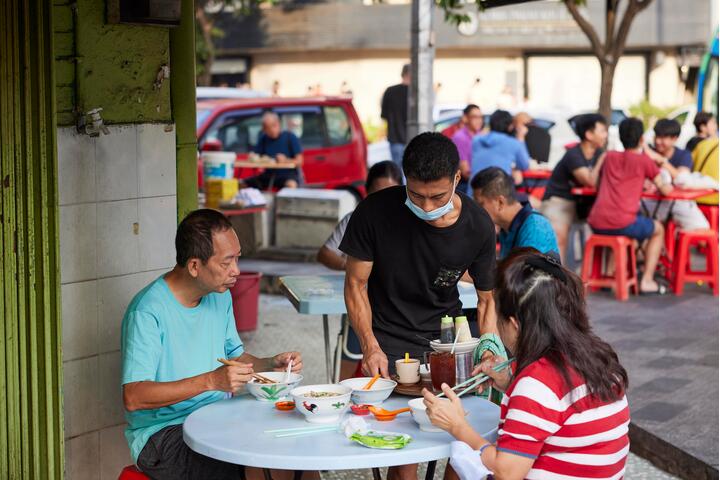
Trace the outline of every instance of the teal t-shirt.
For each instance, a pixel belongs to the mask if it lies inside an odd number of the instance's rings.
[[[499,257],[502,259],[507,257],[514,248],[531,247],[542,253],[552,255],[559,258],[559,250],[555,234],[551,224],[545,217],[538,212],[534,211],[528,203],[522,209],[513,220],[508,231],[501,230],[499,237],[499,241],[501,248]]]
[[[175,298],[164,279],[160,277],[137,294],[128,307],[122,322],[122,385],[140,381],[168,382],[184,379],[214,370],[220,366],[216,359],[237,357],[245,351],[236,329],[230,292],[208,294],[193,308],[185,307]],[[188,415],[199,408],[225,398],[228,394],[219,391],[201,393],[194,397],[166,407],[130,412],[126,411],[127,428],[125,432],[132,456],[135,461],[151,436],[166,426],[182,424]]]

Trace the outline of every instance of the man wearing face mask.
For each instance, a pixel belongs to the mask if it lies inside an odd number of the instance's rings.
[[[368,375],[380,374],[387,378],[395,369],[395,361],[408,353],[418,359],[428,347],[427,339],[439,338],[440,320],[444,315],[459,316],[461,309],[457,284],[463,272],[468,271],[474,282],[478,296],[478,322],[481,333],[495,332],[494,310],[492,303],[492,289],[495,264],[495,228],[488,214],[467,196],[455,191],[460,177],[458,152],[454,144],[440,133],[426,132],[415,137],[406,148],[403,159],[403,171],[407,179],[407,185],[388,188],[370,196],[359,205],[353,214],[339,249],[347,254],[345,296],[350,322],[359,336],[363,355],[363,372]]]

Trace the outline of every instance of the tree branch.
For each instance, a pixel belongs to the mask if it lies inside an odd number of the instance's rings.
[[[637,14],[646,8],[653,0],[628,0],[628,4],[620,24],[617,35],[614,42],[614,47],[612,53],[612,57],[616,63],[624,52],[627,40],[632,23]]]
[[[590,23],[580,12],[574,0],[564,0],[564,3],[569,12],[580,28],[589,39],[593,52],[598,59],[602,62],[604,62],[604,53],[598,36],[594,28]]]
[[[605,40],[605,44],[604,51],[607,52],[611,51],[611,49],[614,39],[617,16],[618,0],[606,0],[606,19]]]

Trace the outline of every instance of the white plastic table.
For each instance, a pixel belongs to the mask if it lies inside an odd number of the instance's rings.
[[[265,430],[311,426],[298,411],[284,412],[275,409],[273,403],[259,402],[248,394],[211,404],[196,411],[187,418],[183,427],[185,443],[196,452],[215,459],[235,464],[259,468],[304,471],[364,469],[424,462],[432,462],[449,457],[452,437],[444,432],[434,433],[421,431],[409,413],[403,413],[391,422],[376,422],[371,415],[364,417],[372,429],[410,434],[413,440],[405,448],[398,450],[382,450],[366,448],[347,439],[339,432],[324,432],[308,436],[277,438],[272,434],[265,434]],[[499,406],[478,397],[467,395],[462,400],[472,427],[486,439],[492,442],[496,439],[499,417]],[[382,404],[382,408],[392,409],[405,407],[410,397],[394,395]],[[266,469],[266,479],[270,475]]]
[[[332,383],[336,380],[339,373],[339,366],[340,348],[336,349],[335,368],[333,366],[329,335],[329,315],[343,315],[347,313],[344,297],[344,274],[332,274],[328,275],[306,275],[284,276],[280,278],[281,290],[300,314],[317,315],[322,315],[325,352],[326,360],[326,374],[327,382]],[[465,309],[477,307],[477,292],[472,284],[464,282],[458,282],[459,299]],[[344,343],[343,333],[346,329],[342,328],[338,343],[338,348]]]

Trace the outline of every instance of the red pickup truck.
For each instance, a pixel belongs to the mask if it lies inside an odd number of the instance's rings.
[[[292,131],[299,139],[304,153],[303,174],[305,187],[349,190],[360,199],[366,195],[364,184],[367,172],[367,142],[359,119],[349,97],[320,97],[316,98],[278,98],[230,99],[203,101],[197,103],[197,136],[200,151],[234,151],[239,160],[244,160],[255,145],[261,132],[261,119],[264,112],[271,111],[277,113],[280,118],[282,129]],[[259,173],[258,169],[241,168],[235,171],[236,178],[245,178]],[[202,187],[202,168],[199,164],[199,182]]]

